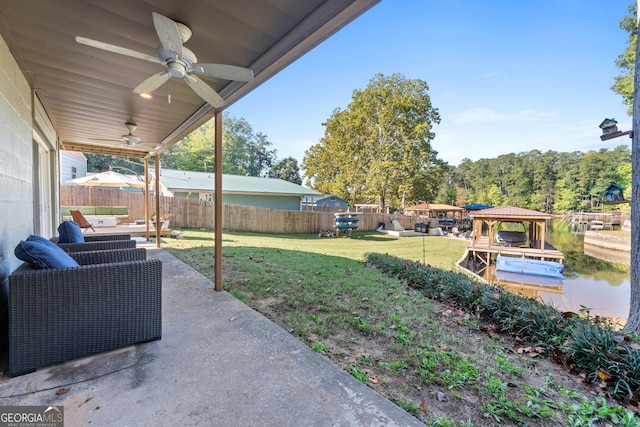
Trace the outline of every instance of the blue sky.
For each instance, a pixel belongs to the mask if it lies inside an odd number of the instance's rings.
[[[599,126],[604,118],[615,118],[621,130],[631,130],[631,122],[621,97],[610,90],[614,76],[619,74],[614,61],[626,46],[627,34],[617,26],[633,0],[548,0],[522,1],[470,0],[384,0],[363,15],[228,109],[225,115],[247,119],[254,131],[266,134],[276,150],[279,159],[292,155],[301,163],[306,149],[319,142],[324,132],[323,124],[335,108],[346,109],[354,89],[364,89],[373,75],[400,73],[407,78],[427,81],[433,106],[439,109],[442,122],[434,127],[436,136],[431,145],[447,163],[457,166],[462,159],[494,158],[501,154],[525,152],[535,149],[567,152],[595,150],[631,143],[627,137],[601,142]]]

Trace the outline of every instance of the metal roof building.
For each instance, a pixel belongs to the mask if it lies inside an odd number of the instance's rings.
[[[281,179],[247,176],[231,175],[223,174],[222,199],[224,203],[236,204],[286,210],[300,210],[301,204],[301,198],[322,196],[322,193]],[[212,200],[215,192],[214,173],[161,169],[160,174],[160,183],[177,197],[205,200]]]

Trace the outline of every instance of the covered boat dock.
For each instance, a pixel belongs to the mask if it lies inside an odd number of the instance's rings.
[[[503,255],[515,256],[525,258],[563,262],[565,255],[545,241],[546,222],[552,218],[551,214],[510,206],[498,207],[480,210],[471,214],[473,222],[473,238],[467,249],[469,255],[475,260],[487,265],[491,265],[494,256]],[[527,235],[528,239],[527,244],[520,246],[510,246],[497,240],[498,225],[503,222],[520,222],[528,225]]]

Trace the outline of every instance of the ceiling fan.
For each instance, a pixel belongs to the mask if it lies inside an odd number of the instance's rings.
[[[157,143],[144,142],[137,136],[133,135],[133,132],[137,129],[137,124],[130,122],[126,122],[125,125],[128,130],[129,130],[128,134],[123,135],[119,138],[109,139],[105,139],[91,138],[92,140],[99,141],[107,141],[122,142],[118,145],[133,147],[136,147],[136,149],[140,149],[147,152],[152,151],[156,148],[162,145]]]
[[[152,11],[153,22],[161,44],[157,49],[156,56],[152,56],[122,47],[82,37],[76,37],[76,42],[100,49],[164,65],[167,69],[151,76],[134,88],[133,93],[150,93],[166,82],[172,77],[183,78],[196,94],[215,108],[224,106],[224,101],[220,95],[204,81],[197,78],[193,73],[220,79],[242,81],[249,81],[253,79],[253,71],[247,68],[223,64],[203,63],[198,63],[197,58],[193,52],[182,45],[192,36],[192,30],[184,24],[176,22],[164,16]]]

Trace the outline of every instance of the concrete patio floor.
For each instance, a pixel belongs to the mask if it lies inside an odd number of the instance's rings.
[[[0,378],[0,405],[64,405],[65,426],[108,425],[131,426],[205,425],[228,426],[418,426],[422,423],[309,348],[278,326],[226,292],[215,292],[209,280],[164,250],[141,244],[148,249],[148,257],[163,260],[163,335],[161,340],[129,347],[48,367],[20,377],[10,378],[4,373]]]

